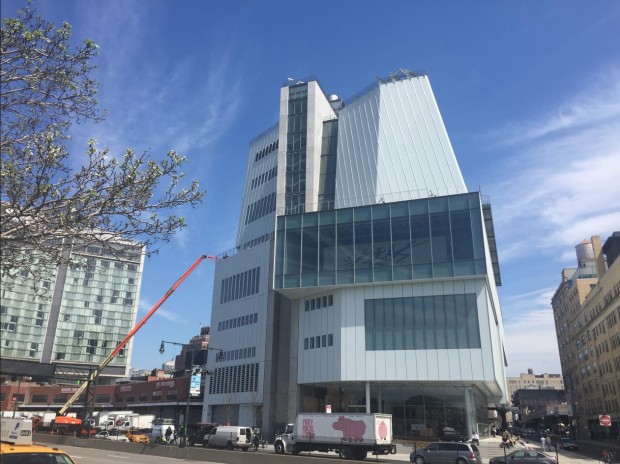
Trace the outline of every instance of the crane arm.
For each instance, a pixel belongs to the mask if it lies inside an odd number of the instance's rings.
[[[170,288],[165,294],[153,307],[146,315],[128,334],[118,345],[89,376],[88,381],[82,383],[81,385],[68,401],[63,406],[59,411],[57,415],[65,415],[92,381],[93,381],[123,348],[135,334],[148,320],[167,299],[194,270],[204,259],[208,259],[216,261],[220,258],[210,255],[201,255],[187,270]]]

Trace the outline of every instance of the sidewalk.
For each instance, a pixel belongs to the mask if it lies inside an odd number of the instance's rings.
[[[615,462],[620,464],[620,443],[614,443],[613,440],[608,443],[592,440],[581,440],[576,442],[580,448],[577,452],[558,449],[558,461],[562,464],[591,464],[597,462],[602,462],[602,452],[604,449],[608,450],[613,450],[615,457]],[[488,463],[492,457],[503,456],[505,450],[500,446],[501,438],[497,437],[481,437],[479,448],[483,463]],[[397,454],[393,455],[379,457],[380,460],[402,461],[409,462],[409,457],[414,445],[397,444]],[[532,441],[528,443],[531,448],[535,450],[542,451],[541,443]],[[518,445],[513,448],[506,450],[506,454],[522,448],[522,445]],[[554,456],[556,455],[556,449],[553,447],[545,453]]]

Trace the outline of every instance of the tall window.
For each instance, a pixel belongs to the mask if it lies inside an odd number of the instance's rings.
[[[304,212],[305,200],[306,176],[307,100],[307,83],[289,87],[287,140],[285,190],[285,204],[286,214],[295,214]]]

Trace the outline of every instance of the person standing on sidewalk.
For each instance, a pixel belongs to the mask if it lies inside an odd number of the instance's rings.
[[[546,437],[543,435],[542,434],[540,441],[541,441],[541,445],[543,452],[545,452],[547,451],[546,446]]]

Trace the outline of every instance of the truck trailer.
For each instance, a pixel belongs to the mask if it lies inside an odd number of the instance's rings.
[[[343,459],[364,460],[369,452],[374,455],[396,454],[396,448],[392,441],[392,416],[388,414],[366,414],[360,413],[348,414],[312,413],[299,413],[296,418],[295,423],[288,424],[284,433],[277,435],[274,442],[274,449],[276,453],[281,454],[288,452],[298,454],[303,451],[336,452]]]

